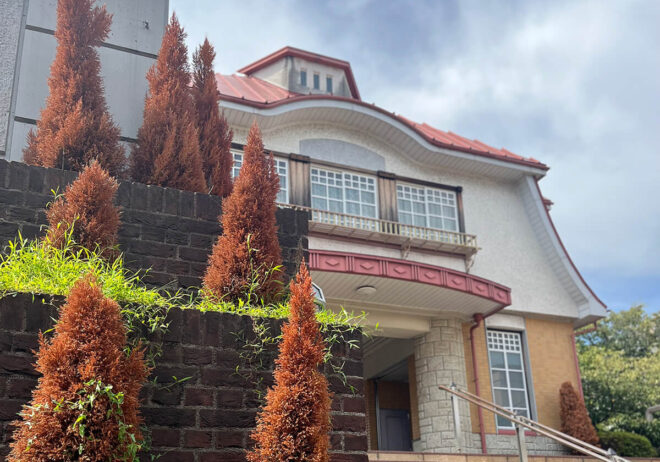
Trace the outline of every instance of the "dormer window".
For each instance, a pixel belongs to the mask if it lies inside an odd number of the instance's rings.
[[[307,72],[305,69],[301,69],[300,74],[300,85],[303,87],[307,87]]]
[[[333,93],[333,83],[332,78],[331,76],[327,76],[326,79],[326,92],[329,93]]]
[[[320,74],[318,73],[314,73],[313,78],[313,87],[315,90],[319,90],[320,88]]]

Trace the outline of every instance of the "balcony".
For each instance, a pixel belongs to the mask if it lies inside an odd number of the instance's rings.
[[[295,209],[307,211],[310,215],[309,230],[313,232],[335,236],[399,245],[402,249],[411,248],[431,250],[463,255],[467,257],[474,255],[478,250],[476,235],[416,226],[390,221],[321,210],[300,206],[286,205]]]

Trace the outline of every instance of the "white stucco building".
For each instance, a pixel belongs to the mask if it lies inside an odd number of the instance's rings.
[[[538,185],[549,169],[544,163],[409,120],[361,100],[349,62],[287,47],[239,70],[237,75],[217,75],[222,109],[235,133],[234,158],[239,163],[248,128],[255,119],[261,128],[266,149],[274,152],[281,179],[280,202],[310,211],[310,265],[315,282],[323,289],[329,307],[366,310],[370,324],[380,328],[364,345],[367,404],[371,450],[510,453],[515,449],[510,421],[480,414],[466,405],[461,408],[463,437],[459,443],[454,436],[449,397],[436,386],[455,383],[474,392],[479,382],[479,395],[555,428],[559,427],[559,386],[566,380],[579,387],[579,376],[574,347],[573,329],[590,323],[605,315],[605,307],[580,276],[557,235]],[[531,451],[541,454],[560,454],[563,449],[543,437],[529,436]]]

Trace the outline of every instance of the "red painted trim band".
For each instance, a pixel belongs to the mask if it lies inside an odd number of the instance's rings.
[[[451,289],[480,297],[498,303],[500,309],[511,304],[511,290],[507,287],[486,279],[451,269],[415,262],[384,257],[322,250],[309,250],[309,266],[311,270],[345,273],[405,280]]]

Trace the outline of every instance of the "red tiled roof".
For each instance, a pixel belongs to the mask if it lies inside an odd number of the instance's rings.
[[[451,132],[437,129],[425,123],[418,123],[401,116],[353,98],[348,98],[325,94],[303,94],[290,91],[255,77],[234,75],[224,75],[216,74],[216,78],[221,100],[236,102],[258,108],[270,108],[297,101],[306,100],[331,100],[344,101],[365,106],[387,115],[410,127],[432,144],[444,148],[473,154],[530,166],[544,170],[548,170],[548,166],[533,158],[527,158],[513,153],[503,148],[497,149],[478,140],[471,140]]]
[[[233,75],[226,75],[216,74],[216,78],[219,94],[265,104],[282,100],[294,96],[298,96],[298,93],[294,93],[263,80],[254,77]]]

